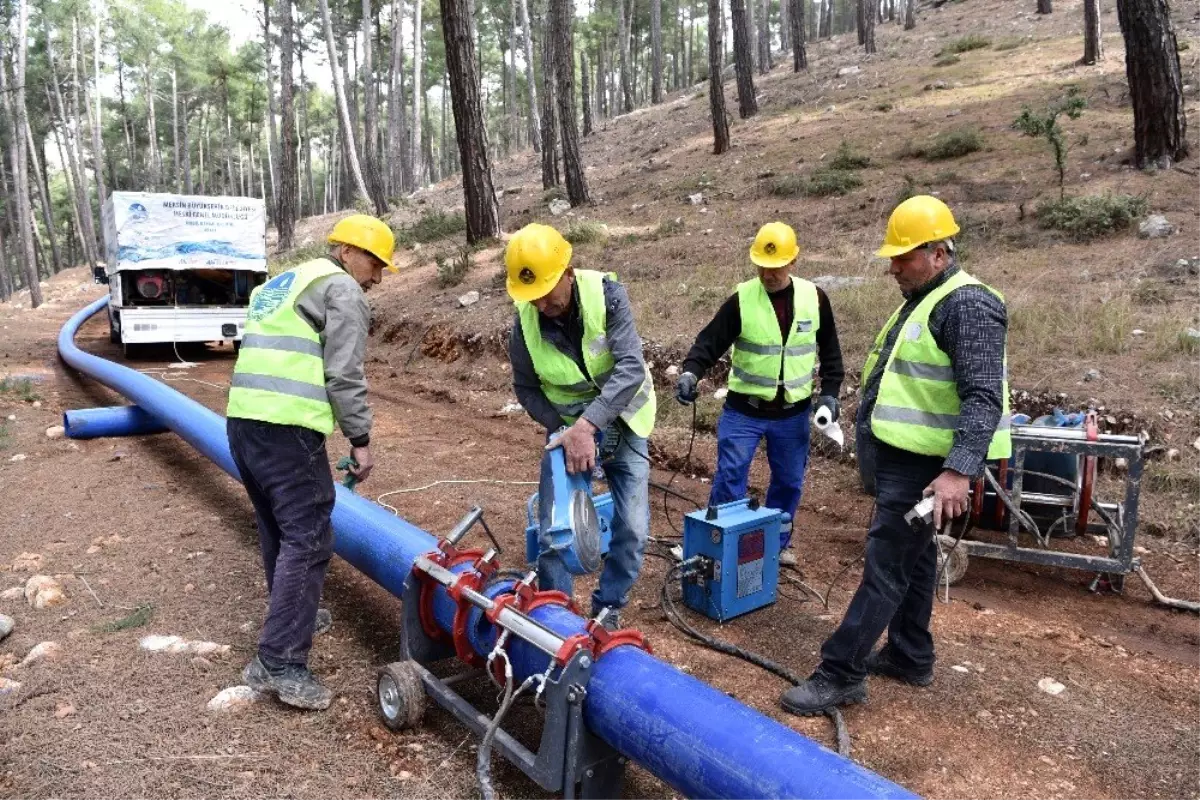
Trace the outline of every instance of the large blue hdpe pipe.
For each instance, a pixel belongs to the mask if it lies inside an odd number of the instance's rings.
[[[136,406],[115,406],[107,407],[67,410],[63,415],[63,425],[66,437],[73,439],[86,439],[119,436],[147,435],[164,432],[170,430],[155,417]]]
[[[915,798],[912,793],[632,646],[623,646],[606,653],[594,665],[584,708],[585,723],[594,734],[689,798]],[[61,330],[57,347],[67,364],[122,394],[170,428],[232,476],[239,477],[229,452],[223,418],[155,379],[79,350],[72,341],[82,323],[105,307],[105,298],[76,313]],[[417,557],[436,548],[436,538],[337,484],[333,520],[336,553],[396,596],[400,596]],[[516,638],[508,645],[518,681],[546,669],[547,656]],[[562,607],[544,606],[532,614],[538,621],[562,635],[584,631],[585,621]],[[452,621],[444,590],[439,588],[434,605],[439,624],[449,632]],[[472,640],[487,646],[496,636],[484,619]]]

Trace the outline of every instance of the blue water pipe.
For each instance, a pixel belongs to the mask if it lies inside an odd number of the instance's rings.
[[[155,417],[136,406],[115,406],[107,407],[69,410],[63,413],[63,425],[66,437],[73,439],[87,439],[117,436],[142,435],[161,433],[170,430]]]
[[[591,732],[689,798],[915,798],[909,791],[843,757],[635,647],[623,645],[606,653],[594,664],[584,707],[584,720]],[[65,363],[118,392],[173,431],[232,476],[240,479],[230,454],[222,417],[153,378],[80,350],[73,341],[79,327],[108,303],[106,297],[77,312],[60,330],[58,350]],[[336,553],[394,595],[400,596],[417,557],[436,548],[436,537],[337,484],[333,520]],[[515,637],[508,645],[517,681],[546,669],[548,657]],[[535,619],[563,636],[583,631],[586,621],[564,608],[545,605],[532,613]],[[444,630],[451,631],[452,610],[444,589],[438,588],[434,604],[435,616]],[[483,656],[497,633],[482,619],[471,637]]]

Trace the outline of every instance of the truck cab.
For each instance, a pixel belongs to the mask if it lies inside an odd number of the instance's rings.
[[[111,342],[121,345],[129,358],[145,345],[166,343],[227,342],[240,347],[251,291],[267,279],[264,201],[255,198],[190,196],[156,193],[112,192],[102,210],[106,252],[105,278],[110,292],[109,314]]]

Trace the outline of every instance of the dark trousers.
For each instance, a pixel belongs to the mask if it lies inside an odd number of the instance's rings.
[[[336,496],[323,435],[307,428],[232,418],[226,424],[232,455],[255,510],[261,551],[269,595],[269,610],[259,641],[259,653],[270,663],[306,664],[312,642],[315,619],[326,573],[333,550],[331,515]]]
[[[934,663],[934,648],[929,626],[935,594],[937,552],[931,524],[916,532],[902,518],[922,498],[923,489],[941,473],[944,459],[914,454],[874,441],[875,515],[868,534],[863,577],[841,624],[822,646],[820,671],[840,681],[857,681],[866,677],[865,660],[882,633],[886,630],[894,662],[907,669],[926,672]]]

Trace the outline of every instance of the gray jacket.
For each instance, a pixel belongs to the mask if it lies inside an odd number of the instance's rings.
[[[601,430],[608,428],[636,396],[646,377],[641,340],[635,328],[633,310],[625,288],[619,283],[605,276],[603,284],[606,313],[606,337],[615,365],[609,379],[581,416]],[[519,313],[514,319],[509,346],[509,352],[513,375],[513,388],[518,400],[531,417],[551,432],[566,423],[544,394],[521,330]],[[582,350],[583,324],[579,309],[578,288],[575,284],[570,310],[561,319],[551,319],[539,314],[538,319],[542,337],[573,360],[586,373]]]
[[[365,377],[365,351],[370,319],[370,311],[363,291],[353,277],[343,272],[317,280],[306,288],[296,302],[295,310],[320,336],[323,352],[324,371],[328,398],[343,433],[355,448],[368,446],[373,414],[367,404],[367,385]]]

